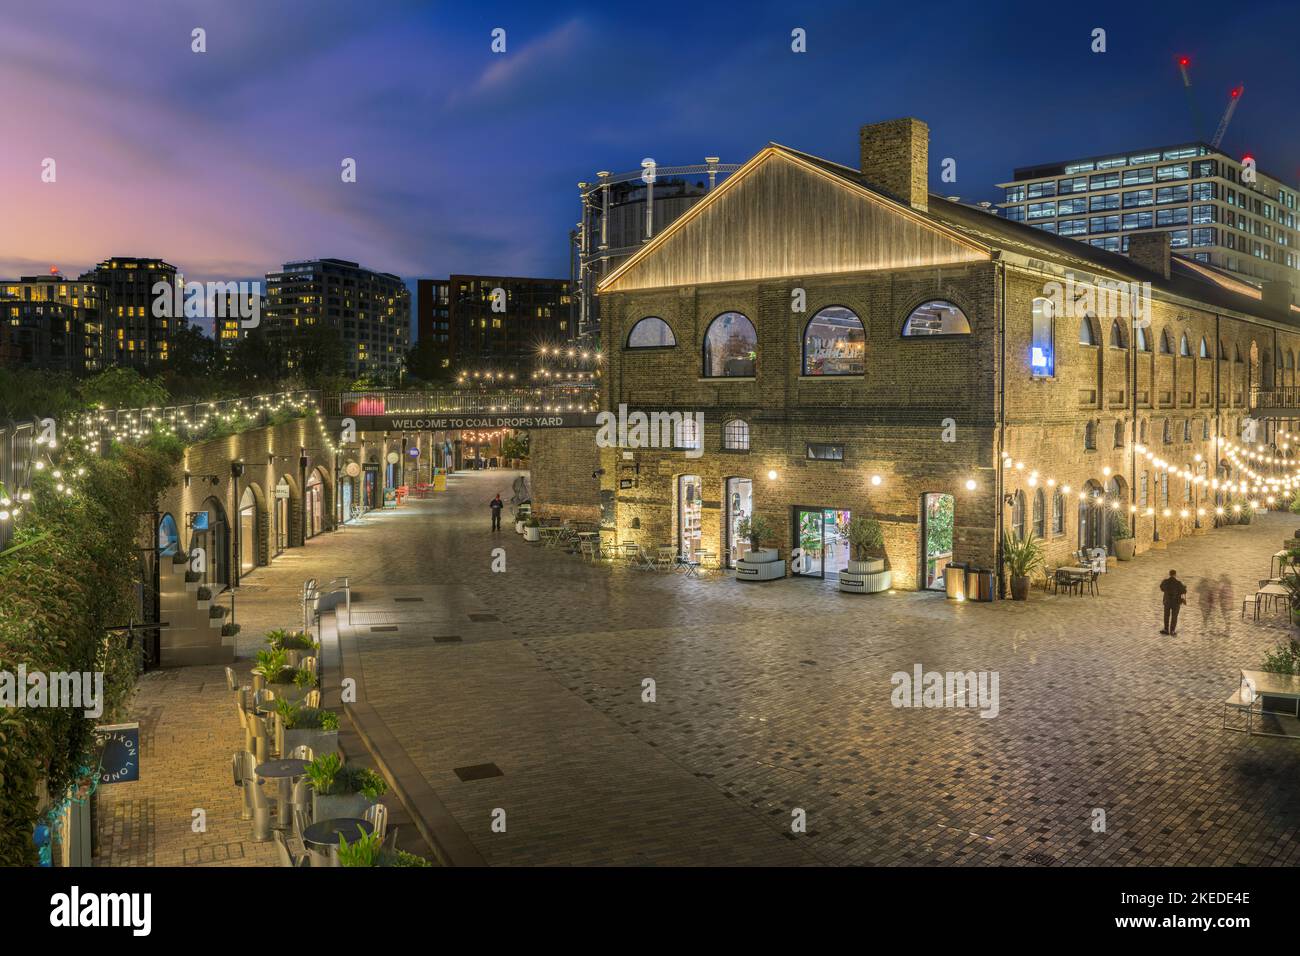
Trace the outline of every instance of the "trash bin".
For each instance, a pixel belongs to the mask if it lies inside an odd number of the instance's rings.
[[[991,602],[993,598],[993,572],[989,569],[980,568],[972,565],[966,569],[966,596],[968,600],[974,601]]]
[[[946,595],[947,599],[959,600],[964,599],[967,595],[966,575],[967,565],[959,563],[950,563],[945,567],[944,576]]]

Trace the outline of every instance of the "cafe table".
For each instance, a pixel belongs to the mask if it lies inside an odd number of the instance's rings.
[[[346,838],[350,844],[363,835],[368,835],[373,832],[373,826],[366,820],[359,818],[333,818],[314,823],[307,827],[302,834],[304,845],[312,855],[312,866],[337,866],[337,856],[330,851],[338,849],[340,836]]]
[[[1289,592],[1287,588],[1277,583],[1269,583],[1255,592],[1255,610],[1254,614],[1255,620],[1259,620],[1260,606],[1261,602],[1271,605],[1281,599],[1285,607]]]
[[[1271,713],[1300,718],[1300,675],[1292,675],[1273,672],[1247,670],[1243,669],[1240,673],[1239,680],[1242,700],[1250,701],[1265,697],[1294,702],[1295,708],[1291,711],[1268,711],[1260,710],[1260,714]],[[1262,731],[1252,731],[1252,710],[1247,710],[1247,733],[1271,736],[1295,737],[1295,734],[1281,734]]]
[[[257,777],[276,780],[277,818],[276,829],[286,829],[292,826],[292,790],[293,778],[298,777],[305,773],[308,762],[301,759],[288,758],[266,761],[256,766],[255,771]]]

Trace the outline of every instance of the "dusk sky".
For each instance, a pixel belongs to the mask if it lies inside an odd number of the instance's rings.
[[[1296,183],[1300,157],[1293,53],[1300,19],[1292,2],[1086,5],[791,3],[686,5],[473,4],[142,0],[52,0],[20,4],[7,0],[0,37],[0,95],[10,131],[0,149],[0,277],[46,272],[54,264],[71,276],[109,255],[163,256],[193,279],[258,278],[284,261],[334,255],[409,278],[466,273],[568,276],[567,232],[578,219],[576,183],[601,169],[626,170],[653,156],[662,166],[698,162],[707,154],[740,163],[772,140],[856,166],[859,125],[911,114],[931,125],[931,188],[969,200],[1002,198],[993,186],[1019,165],[1210,137],[1234,84],[1245,83],[1246,92],[1224,144],[1230,154],[1253,153],[1263,171]],[[1189,53],[1203,128],[1195,128],[1173,61]],[[956,158],[958,182],[938,185],[939,162]],[[1090,52],[1092,28],[1107,29],[1107,53]],[[791,53],[790,31],[805,28],[809,52]],[[491,30],[507,30],[507,53],[490,52]],[[339,163],[356,158],[358,182],[342,183]],[[207,53],[190,52],[194,27],[206,29]],[[46,156],[57,162],[57,183],[39,178]]]

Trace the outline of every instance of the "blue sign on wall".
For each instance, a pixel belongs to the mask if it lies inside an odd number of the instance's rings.
[[[139,723],[126,723],[96,727],[96,735],[102,746],[100,762],[100,785],[139,781],[140,767]]]

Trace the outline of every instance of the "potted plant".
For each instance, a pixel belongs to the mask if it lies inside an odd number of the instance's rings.
[[[524,523],[523,532],[525,541],[535,542],[540,540],[539,527],[539,522],[534,518],[530,516]]]
[[[861,516],[853,517],[842,534],[850,546],[851,558],[847,563],[847,571],[856,574],[869,574],[884,571],[884,545],[882,527],[877,519]]]
[[[200,586],[197,590],[196,595],[198,610],[208,610],[211,605],[212,592],[210,587],[206,586]]]
[[[362,817],[366,809],[387,792],[387,782],[372,770],[344,763],[338,753],[327,753],[316,757],[306,768],[313,792],[313,819],[321,820],[343,817]]]
[[[315,656],[319,649],[319,644],[311,638],[310,634],[304,631],[293,631],[282,629],[276,629],[266,633],[266,639],[270,647],[274,650],[281,650],[285,652],[287,665],[294,667],[299,667],[305,657]]]
[[[1007,533],[1004,537],[1003,548],[1003,557],[1010,579],[1012,599],[1022,601],[1027,600],[1031,574],[1043,566],[1044,558],[1041,541],[1032,534],[1018,539]]]
[[[382,838],[377,831],[366,834],[360,834],[351,844],[341,833],[339,837],[339,846],[337,852],[337,859],[339,867],[374,867],[379,865],[383,851]]]
[[[761,515],[752,515],[741,520],[738,525],[738,533],[740,537],[748,539],[752,549],[735,563],[735,579],[740,580],[773,580],[785,577],[785,562],[779,558],[779,549],[762,547],[763,539],[771,537],[774,533],[770,524]]]
[[[232,637],[240,633],[241,625],[236,623],[228,622],[222,625],[221,630],[222,637]]]
[[[336,713],[322,708],[304,707],[290,700],[281,698],[276,701],[277,735],[278,750],[282,754],[287,754],[300,746],[305,745],[311,748],[314,756],[339,752],[338,741],[339,718]]]
[[[1135,540],[1129,528],[1127,518],[1117,513],[1113,513],[1111,521],[1111,541],[1118,561],[1128,561],[1133,559],[1135,551]]]

